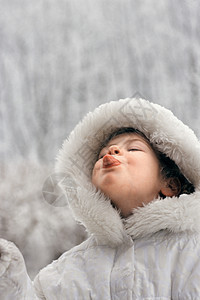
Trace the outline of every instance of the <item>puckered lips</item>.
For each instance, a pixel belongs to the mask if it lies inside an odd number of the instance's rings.
[[[103,168],[109,168],[120,165],[121,163],[121,162],[111,155],[107,154],[103,157]]]

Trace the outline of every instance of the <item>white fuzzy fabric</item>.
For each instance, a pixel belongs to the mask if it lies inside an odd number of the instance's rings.
[[[98,241],[102,243],[118,244],[122,242],[126,235],[130,235],[134,238],[151,234],[160,230],[165,229],[174,232],[190,231],[195,232],[200,232],[200,196],[199,192],[200,188],[200,144],[197,138],[191,129],[175,117],[172,112],[158,105],[142,99],[133,99],[127,98],[101,105],[92,113],[88,113],[84,119],[78,124],[65,142],[59,153],[56,168],[57,172],[62,173],[73,178],[76,182],[77,187],[77,192],[71,200],[70,205],[76,219],[83,223],[89,232],[95,235]],[[185,176],[195,187],[195,193],[192,195],[183,195],[179,198],[174,197],[170,198],[155,200],[144,207],[135,210],[132,216],[127,220],[122,220],[116,210],[111,206],[110,202],[105,196],[100,193],[95,191],[91,186],[91,173],[97,154],[102,143],[109,134],[121,127],[133,127],[143,132],[154,146],[175,161]],[[66,185],[62,187],[66,190]]]
[[[77,195],[77,200],[72,203],[71,201],[70,206],[71,206],[75,216],[78,220],[86,226],[88,232],[92,234],[94,233],[97,240],[105,244],[109,244],[114,246],[123,242],[124,238],[124,230],[122,222],[120,217],[117,211],[113,209],[110,203],[110,200],[103,195],[100,191],[96,192],[94,188],[88,189],[82,188],[78,188]]]
[[[187,195],[183,194],[178,198],[175,197],[162,199],[158,199],[151,202],[143,207],[138,208],[134,210],[132,215],[124,221],[125,226],[127,233],[133,237],[133,238],[142,237],[152,234],[158,231],[167,229],[169,231],[175,233],[187,231],[191,232],[200,232],[200,191],[191,195]]]

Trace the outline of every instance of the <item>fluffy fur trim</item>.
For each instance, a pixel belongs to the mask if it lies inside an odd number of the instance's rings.
[[[103,195],[100,191],[96,191],[94,187],[91,186],[87,188],[88,189],[79,187],[77,190],[77,199],[70,201],[70,205],[75,216],[87,229],[88,233],[94,234],[97,241],[101,244],[109,244],[110,246],[114,246],[123,242],[125,236],[124,229],[121,219],[117,211],[113,209],[109,199]]]
[[[174,197],[172,198],[158,199],[151,202],[143,207],[138,208],[134,210],[132,215],[124,221],[124,224],[128,234],[135,238],[142,237],[153,234],[158,231],[167,229],[169,232],[176,233],[183,232],[187,231],[191,233],[200,232],[200,192],[189,195],[182,194],[179,198]]]
[[[101,105],[93,112],[88,113],[84,119],[78,124],[65,142],[57,157],[56,171],[66,176],[70,176],[76,183],[76,192],[70,199],[70,205],[76,219],[83,223],[89,232],[95,235],[98,240],[104,243],[119,244],[127,233],[136,237],[155,232],[161,229],[166,229],[176,232],[187,230],[195,231],[199,229],[199,213],[200,208],[198,199],[200,188],[200,144],[197,138],[191,129],[175,117],[172,112],[166,109],[161,106],[142,99],[133,99],[127,98]],[[185,195],[178,198],[167,198],[163,200],[157,200],[152,202],[146,206],[134,211],[132,216],[125,223],[125,231],[123,228],[123,223],[117,211],[111,206],[110,202],[105,196],[100,193],[95,191],[91,186],[91,173],[99,150],[102,143],[109,134],[121,127],[132,127],[143,132],[154,146],[156,148],[171,158],[179,167],[185,176],[195,187],[195,193],[192,195]],[[165,213],[161,214],[162,208],[163,204]],[[183,211],[187,211],[187,214],[183,215]],[[66,191],[66,187],[63,182],[63,187]]]

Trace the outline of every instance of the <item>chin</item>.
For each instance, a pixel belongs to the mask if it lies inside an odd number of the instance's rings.
[[[122,182],[122,178],[121,178],[112,172],[105,174],[103,178],[101,180],[101,187],[107,189],[108,187],[111,192],[113,191],[111,190],[116,190],[116,187],[120,186]]]

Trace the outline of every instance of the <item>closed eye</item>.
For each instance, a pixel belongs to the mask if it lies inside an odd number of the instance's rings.
[[[140,151],[140,149],[132,148],[130,149],[127,150],[129,151]]]

